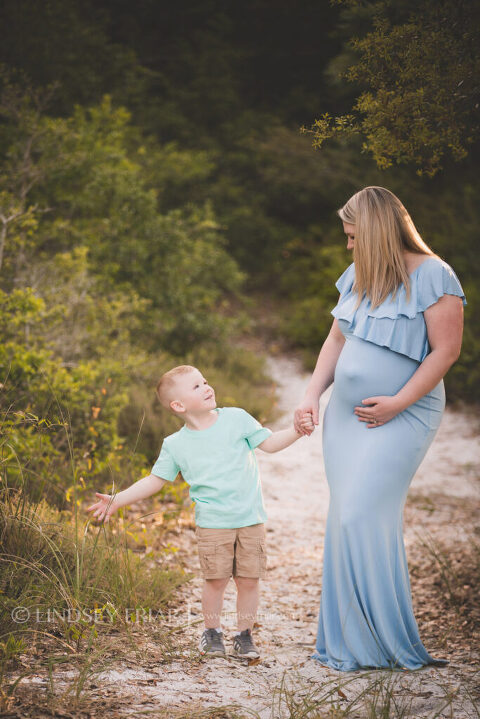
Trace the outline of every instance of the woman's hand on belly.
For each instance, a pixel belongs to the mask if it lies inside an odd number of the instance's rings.
[[[370,397],[362,400],[362,406],[358,406],[354,408],[354,412],[360,421],[368,423],[366,428],[374,428],[382,425],[389,421],[402,411],[402,405],[395,396],[379,396],[375,397]]]

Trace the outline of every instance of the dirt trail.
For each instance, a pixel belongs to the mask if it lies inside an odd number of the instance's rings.
[[[360,673],[338,673],[320,666],[309,658],[314,646],[320,594],[323,545],[329,495],[323,467],[321,424],[310,438],[302,438],[283,452],[273,455],[257,451],[267,512],[268,578],[262,582],[261,600],[255,637],[262,654],[261,662],[249,667],[232,658],[203,660],[198,665],[186,659],[151,669],[151,664],[130,669],[119,667],[96,678],[96,685],[106,683],[113,687],[120,683],[129,696],[128,704],[132,712],[153,710],[168,705],[185,708],[192,702],[206,706],[236,703],[258,712],[261,717],[281,716],[277,709],[272,715],[272,695],[286,671],[299,686],[312,690],[331,680],[354,682],[342,691],[350,699],[373,677]],[[480,459],[479,442],[473,431],[471,417],[447,410],[436,438],[412,484],[410,491],[422,495],[440,493],[453,501],[479,500],[473,472]],[[446,687],[462,685],[472,676],[472,667],[452,662],[448,668],[397,674],[401,692],[415,695],[412,717],[429,717],[441,701]],[[309,375],[303,372],[297,360],[281,357],[269,360],[269,369],[279,387],[280,409],[285,413],[272,428],[281,428],[289,424],[294,407],[302,397]],[[201,580],[193,530],[185,529],[179,538],[188,569],[197,576],[181,590],[184,608],[175,618],[179,625],[201,619]],[[231,651],[233,632],[235,628],[235,592],[232,580],[226,589],[223,622],[227,651]],[[203,624],[197,622],[180,631],[179,638],[187,653],[195,652]],[[454,533],[458,540],[462,540],[462,529],[457,526],[444,526],[441,512],[433,513],[428,521],[428,532]],[[416,541],[420,521],[413,512],[404,530],[407,552]],[[459,698],[453,715],[458,719],[470,716]],[[321,419],[331,391],[321,398]]]

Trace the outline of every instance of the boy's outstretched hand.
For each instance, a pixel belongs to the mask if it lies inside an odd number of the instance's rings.
[[[315,425],[313,420],[313,416],[311,412],[304,412],[300,420],[300,424],[302,428],[306,430],[311,434],[315,430]]]
[[[96,496],[100,498],[99,500],[86,509],[86,511],[93,511],[93,516],[100,520],[104,519],[105,522],[108,522],[111,515],[119,508],[115,499],[111,495],[103,494],[96,492]]]

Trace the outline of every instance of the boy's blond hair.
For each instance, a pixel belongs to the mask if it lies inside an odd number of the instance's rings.
[[[174,398],[172,395],[172,389],[174,389],[176,377],[180,375],[186,374],[197,369],[193,366],[189,365],[181,365],[173,368],[162,375],[159,380],[156,387],[156,393],[161,403],[165,408],[170,409],[170,403]]]

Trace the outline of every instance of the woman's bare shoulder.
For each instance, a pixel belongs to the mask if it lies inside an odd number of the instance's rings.
[[[415,271],[418,267],[428,260],[434,258],[441,261],[441,258],[434,254],[420,253],[408,252],[404,252],[404,258],[407,271],[410,274]]]

